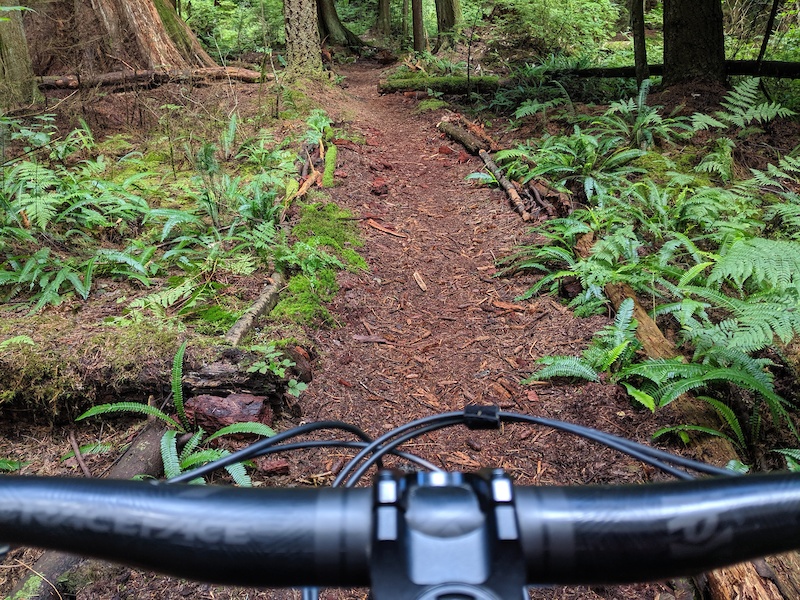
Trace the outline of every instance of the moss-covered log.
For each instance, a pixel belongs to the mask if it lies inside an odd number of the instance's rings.
[[[498,77],[490,76],[473,77],[469,78],[462,76],[447,76],[445,77],[419,77],[403,79],[392,79],[379,82],[378,91],[383,94],[405,91],[422,91],[431,90],[438,93],[458,95],[462,95],[474,92],[481,93],[496,91],[501,85],[501,81]]]

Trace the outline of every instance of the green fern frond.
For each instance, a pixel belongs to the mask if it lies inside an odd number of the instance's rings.
[[[160,419],[170,426],[182,431],[181,427],[177,422],[162,411],[155,407],[134,402],[120,402],[94,406],[76,418],[76,420],[81,420],[93,416],[118,412],[129,412],[142,414]]]
[[[735,241],[720,258],[714,267],[708,279],[709,283],[718,283],[728,279],[741,290],[747,285],[752,289],[763,290],[769,289],[779,293],[791,288],[800,289],[800,243],[782,240],[773,240],[758,237]]]
[[[747,445],[743,430],[738,418],[734,412],[729,406],[714,398],[707,396],[698,396],[698,399],[704,401],[713,407],[717,413],[725,422],[733,433],[734,437],[733,441],[737,444],[739,448],[744,449]]]
[[[205,432],[202,428],[200,428],[193,433],[182,449],[179,458],[181,463],[189,457],[199,446],[203,440]]]
[[[163,435],[160,442],[160,448],[165,477],[169,479],[180,475],[182,471],[177,450],[176,430],[168,430]]]
[[[671,426],[658,429],[653,435],[652,439],[656,439],[670,433],[677,433],[684,443],[689,443],[690,439],[686,432],[697,432],[725,439],[736,445],[736,441],[729,436],[720,431],[710,427],[686,424],[681,425]]]
[[[223,457],[229,454],[226,450],[214,448],[207,448],[189,454],[181,460],[180,466],[182,470],[189,470],[208,463]]]
[[[239,422],[224,427],[208,437],[206,443],[225,435],[240,434],[253,434],[265,437],[271,437],[275,435],[275,431],[268,426],[261,423],[253,422]]]
[[[184,341],[179,348],[173,360],[173,364],[171,374],[171,388],[173,396],[173,400],[177,414],[185,429],[190,429],[191,425],[188,420],[185,410],[182,378],[183,380],[183,361],[188,341]]]
[[[530,383],[534,381],[551,379],[557,377],[573,378],[584,379],[595,382],[599,381],[599,375],[591,365],[582,358],[570,356],[559,356],[555,357],[544,357],[536,362],[545,365],[542,369],[534,373],[522,382],[524,384]]]
[[[233,480],[235,484],[241,487],[252,487],[252,480],[245,470],[245,467],[240,463],[236,463],[226,466],[225,468]]]

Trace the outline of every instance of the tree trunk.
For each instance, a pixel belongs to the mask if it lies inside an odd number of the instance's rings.
[[[726,79],[723,22],[723,15],[720,0],[664,0],[664,85],[668,86],[687,81],[698,80],[724,84]]]
[[[462,20],[462,14],[460,0],[436,0],[437,28],[438,35],[437,42],[437,49],[442,46],[452,42],[452,33],[455,28]]]
[[[362,41],[342,24],[335,7],[334,0],[317,0],[317,7],[320,32],[320,36],[325,42],[353,48],[357,48],[364,45]]]
[[[407,43],[409,35],[408,21],[409,13],[409,4],[410,0],[403,0],[402,10],[401,29],[401,34],[404,46]]]
[[[630,10],[631,26],[633,34],[634,46],[634,58],[636,73],[637,86],[640,87],[644,80],[649,78],[649,71],[647,61],[645,32],[644,13],[644,4],[643,0],[630,0]]]
[[[137,70],[165,70],[212,67],[217,64],[202,48],[192,32],[178,16],[169,0],[56,0],[35,2],[35,10],[25,15],[26,26],[34,70],[37,75],[76,73],[87,76],[126,69]]]
[[[423,11],[422,0],[411,0],[412,12],[413,48],[415,52],[423,52],[426,46],[425,41],[425,35],[423,17]]]
[[[31,103],[36,97],[38,91],[35,84],[34,76],[21,16],[18,11],[2,12],[0,16],[8,20],[0,22],[0,109],[5,110],[18,105]],[[19,5],[12,0],[0,0],[0,4],[4,6]]]
[[[391,4],[390,0],[378,0],[378,10],[376,22],[376,29],[378,33],[387,36],[391,34]]]
[[[291,79],[306,77],[320,77],[323,71],[316,3],[312,0],[284,0],[284,15],[287,61],[286,75]]]

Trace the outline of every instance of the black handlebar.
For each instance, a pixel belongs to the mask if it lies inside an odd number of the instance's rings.
[[[393,554],[392,543],[403,542],[409,581],[422,586],[445,577],[428,567],[436,560],[449,564],[447,573],[462,570],[471,578],[486,565],[481,546],[516,544],[523,560],[525,584],[629,583],[692,574],[727,564],[800,547],[800,475],[786,474],[723,478],[639,486],[599,487],[513,487],[500,471],[488,471],[480,475],[437,473],[401,477],[388,471],[381,474],[372,488],[250,489],[141,482],[0,476],[0,540],[14,544],[44,547],[117,561],[133,566],[212,583],[270,587],[287,586],[375,586],[375,562]]]

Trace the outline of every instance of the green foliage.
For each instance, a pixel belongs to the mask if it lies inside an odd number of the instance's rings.
[[[25,466],[31,463],[17,460],[2,458],[4,459],[0,459],[0,471],[9,472],[18,472]]]
[[[613,35],[612,29],[618,15],[617,5],[609,0],[574,0],[568,3],[546,0],[534,2],[526,2],[518,0],[496,0],[495,5],[495,25],[498,41],[494,42],[526,49],[543,56],[556,52],[571,54],[589,53],[595,50],[600,43]],[[489,40],[490,46],[494,40]]]
[[[758,79],[751,78],[742,80],[724,98],[721,103],[726,110],[722,111],[716,111],[713,116],[697,113],[693,114],[692,121],[693,127],[697,130],[713,128],[725,130],[735,127],[740,129],[740,136],[746,135],[752,131],[751,127],[754,123],[765,125],[777,118],[783,118],[794,115],[793,111],[774,102],[762,102]]]
[[[337,147],[332,143],[328,148],[325,157],[325,165],[322,180],[322,187],[329,188],[334,186],[334,174],[336,169],[337,155]]]
[[[647,79],[642,84],[637,97],[611,103],[609,108],[601,117],[588,117],[580,119],[589,122],[588,132],[593,133],[619,135],[624,139],[629,147],[644,150],[652,149],[660,142],[668,143],[686,136],[691,128],[685,117],[664,117],[659,113],[660,107],[648,106],[647,99],[651,83]]]
[[[602,196],[610,186],[619,184],[631,175],[643,172],[640,168],[630,165],[631,161],[643,155],[641,150],[626,147],[621,137],[613,135],[590,135],[575,125],[573,134],[569,136],[546,136],[536,149],[522,146],[512,150],[501,151],[496,154],[496,161],[506,167],[512,179],[521,174],[525,182],[537,178],[545,178],[557,187],[566,188],[573,182],[581,186],[586,197],[590,202],[597,196]]]
[[[208,52],[221,62],[238,57],[247,52],[268,52],[271,47],[283,41],[284,33],[282,4],[271,0],[259,0],[259,2],[238,2],[231,0],[195,0],[186,7],[185,14],[181,15],[192,29]]]
[[[582,357],[563,356],[543,357],[536,362],[545,366],[522,382],[526,383],[558,377],[580,378],[592,381],[600,381],[599,373],[613,373],[628,366],[641,346],[635,335],[637,323],[633,316],[634,302],[629,298],[622,303],[613,323],[605,327],[595,335],[590,345],[583,353]]]

